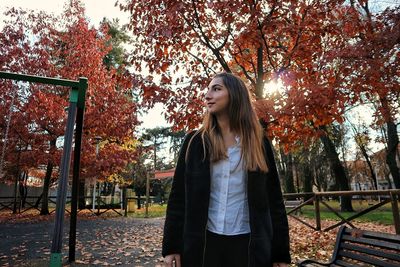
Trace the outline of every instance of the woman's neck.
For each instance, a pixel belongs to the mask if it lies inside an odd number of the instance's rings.
[[[216,117],[218,125],[221,131],[222,135],[229,134],[231,131],[230,127],[229,118],[227,115],[220,115]]]
[[[226,114],[225,116],[217,116],[217,122],[223,138],[224,140],[225,147],[227,148],[235,144],[236,142],[235,138],[236,134],[235,133],[231,131],[229,120],[229,118]]]

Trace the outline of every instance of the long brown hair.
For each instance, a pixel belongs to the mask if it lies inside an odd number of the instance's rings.
[[[244,82],[238,77],[230,73],[219,73],[214,78],[221,78],[223,83],[228,90],[229,98],[228,114],[229,118],[230,129],[238,134],[240,138],[241,154],[243,161],[244,169],[251,170],[259,170],[263,172],[268,172],[268,167],[264,156],[265,150],[263,143],[264,133],[254,109],[250,98],[250,94]],[[204,152],[209,151],[211,162],[216,162],[227,157],[221,130],[217,122],[216,116],[207,112],[204,117],[203,121],[203,125],[199,130],[192,138],[197,134],[201,134]]]

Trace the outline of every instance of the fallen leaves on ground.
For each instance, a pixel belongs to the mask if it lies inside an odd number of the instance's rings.
[[[76,251],[76,262],[72,265],[67,264],[68,246],[68,234],[64,236],[63,251],[65,266],[106,266],[111,265],[116,266],[120,265],[129,266],[161,266],[163,261],[161,254],[161,248],[163,225],[164,218],[148,219],[125,218],[121,217],[115,218],[99,217],[88,214],[81,214],[79,220],[87,220],[85,224],[78,224]],[[338,227],[328,232],[318,232],[289,217],[292,260],[294,264],[301,259],[312,258],[322,261],[328,261],[331,257]],[[48,234],[37,233],[33,236],[28,234],[15,237],[15,246],[9,249],[9,255],[0,250],[0,266],[34,266],[36,265],[23,265],[32,257],[32,262],[39,259],[44,260],[50,258],[50,248],[51,240]],[[394,227],[370,223],[360,223],[354,222],[355,226],[364,229],[390,233],[394,233]],[[323,229],[337,222],[325,220],[321,223]],[[314,220],[302,218],[308,223],[314,225]],[[6,220],[8,224],[16,222],[15,218],[11,220]],[[41,219],[29,223],[42,224]],[[25,216],[20,223],[24,223],[29,216]]]
[[[333,229],[327,232],[315,231],[312,229],[294,219],[289,217],[290,237],[290,241],[292,261],[294,263],[298,262],[299,260],[312,258],[324,262],[329,261],[332,255],[337,234],[338,228]],[[390,233],[395,233],[394,226],[371,223],[352,222],[356,227],[361,229],[381,232]],[[336,223],[338,221],[329,220],[323,220],[321,223],[322,230]],[[304,221],[311,225],[315,225],[314,219],[300,218]]]
[[[35,223],[54,220],[55,216],[55,212],[47,215],[40,215],[39,211],[35,209],[31,209],[21,213],[13,214],[9,211],[4,211],[0,212],[0,224],[7,223]],[[105,213],[100,216],[95,215],[94,213],[89,210],[85,209],[86,210],[79,211],[78,216],[79,218],[88,220],[89,219],[102,219],[119,216],[116,213],[110,212]],[[64,213],[68,219],[70,216],[68,212]]]

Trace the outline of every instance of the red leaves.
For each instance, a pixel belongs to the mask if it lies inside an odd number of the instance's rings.
[[[169,64],[165,62],[163,64],[162,62],[161,68],[162,72],[166,72],[167,68],[168,70]]]
[[[145,1],[131,0],[117,5],[131,14],[129,27],[134,35],[132,62],[138,71],[145,70],[159,79],[139,81],[137,85],[141,88],[145,108],[151,107],[157,102],[165,103],[168,119],[175,122],[177,127],[197,127],[202,115],[201,92],[213,74],[223,69],[237,73],[246,79],[254,92],[257,84],[262,84],[276,74],[287,86],[286,93],[270,95],[268,100],[258,104],[259,115],[274,123],[268,128],[274,136],[290,143],[300,139],[319,136],[318,127],[335,122],[342,123],[345,108],[359,103],[362,93],[370,100],[387,97],[389,102],[389,114],[396,114],[396,109],[391,107],[398,97],[398,63],[400,57],[395,46],[399,36],[398,10],[389,10],[365,19],[358,1],[353,8],[342,1],[261,1],[255,4],[251,1],[188,1],[154,0]],[[88,57],[80,63],[99,66],[99,61],[91,61],[99,51],[83,50],[78,43],[75,47],[68,47],[69,54],[60,54],[61,59],[67,58],[72,65],[65,73],[74,77],[83,72],[82,65],[72,64],[73,58],[78,56],[73,50],[85,51]],[[93,83],[108,84],[107,78],[89,81]],[[85,42],[84,46],[96,47],[96,43]],[[78,29],[89,34],[84,23],[80,22],[84,27]],[[97,50],[103,52],[110,48],[105,46]],[[97,125],[95,119],[87,123]],[[110,106],[101,108],[111,111]],[[110,128],[115,130],[115,121]]]
[[[111,140],[115,143],[106,146],[107,151],[102,152],[102,162],[107,162],[101,166],[105,175],[122,169],[135,155],[121,146],[126,137],[133,137],[133,129],[138,122],[136,116],[136,105],[127,95],[131,95],[133,77],[124,66],[106,68],[102,61],[111,49],[108,35],[104,27],[99,31],[94,28],[90,28],[84,17],[84,11],[78,0],[74,2],[61,17],[57,18],[50,15],[30,13],[19,11],[10,11],[7,18],[11,21],[5,24],[4,30],[0,34],[0,57],[1,69],[15,72],[52,77],[59,77],[75,80],[82,76],[88,77],[89,85],[86,100],[82,158],[82,167],[85,174],[90,175],[97,173],[100,166],[96,165],[94,136],[102,136],[103,140]],[[19,164],[26,169],[37,168],[50,159],[59,165],[62,141],[56,151],[49,151],[48,142],[53,139],[61,138],[64,134],[67,115],[69,88],[34,84],[30,85],[20,84],[14,114],[11,119],[12,130],[8,139],[20,141],[24,148],[29,147],[29,151],[24,151],[21,155]],[[9,143],[6,160],[16,164],[15,143]],[[7,83],[0,83],[0,90],[1,98],[8,98]],[[8,110],[1,105],[0,112],[3,118]]]

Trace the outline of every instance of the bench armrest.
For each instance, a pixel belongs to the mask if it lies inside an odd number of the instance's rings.
[[[326,263],[320,262],[314,260],[308,259],[304,260],[302,260],[297,263],[297,265],[298,267],[307,266],[307,264],[316,264],[322,266],[328,266],[332,263],[330,262]]]

